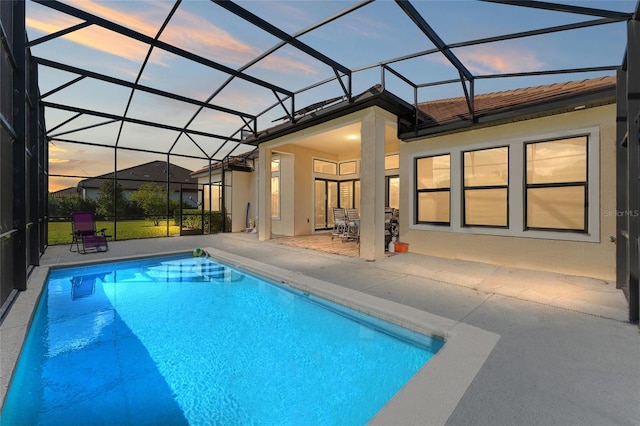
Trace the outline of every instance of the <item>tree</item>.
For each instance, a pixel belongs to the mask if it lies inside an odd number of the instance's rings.
[[[141,185],[130,197],[131,201],[135,202],[144,211],[145,215],[152,219],[155,226],[159,225],[160,218],[166,214],[166,207],[167,195],[166,190],[163,189],[158,185],[152,182],[148,182]]]
[[[48,202],[49,208],[48,215],[51,220],[56,220],[70,217],[72,212],[89,211],[95,213],[96,211],[96,204],[95,200],[85,199],[78,195],[75,196],[63,198],[56,198],[50,197]]]
[[[119,183],[116,187],[114,196],[114,180],[108,179],[102,183],[98,191],[96,213],[104,217],[114,216],[114,205],[117,206],[115,210],[118,216],[123,216],[127,213],[128,202],[124,197],[122,188]]]

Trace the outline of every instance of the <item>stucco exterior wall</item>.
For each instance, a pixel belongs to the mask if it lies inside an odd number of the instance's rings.
[[[293,160],[293,170],[283,178],[289,181],[290,186],[286,189],[292,194],[291,202],[285,207],[283,202],[283,207],[289,210],[292,214],[287,216],[290,233],[281,235],[297,236],[300,235],[309,235],[313,233],[314,202],[313,196],[314,180],[312,166],[314,158],[321,158],[331,160],[338,160],[337,155],[319,151],[306,149],[297,145],[280,145],[275,150],[276,152],[285,153]],[[272,234],[279,234],[274,229]]]
[[[272,218],[272,233],[276,235],[293,236],[295,223],[294,219],[295,213],[295,203],[294,182],[293,178],[295,171],[295,156],[281,152],[279,153],[272,153],[272,158],[279,154],[280,162],[280,218]]]
[[[616,158],[615,125],[616,109],[615,104],[557,115],[405,143],[400,146],[401,209],[400,226],[400,240],[409,243],[409,252],[516,267],[533,268],[565,274],[573,274],[611,280],[615,279],[615,243],[610,241],[610,236],[616,236],[615,212],[616,204]],[[582,241],[568,241],[572,236],[568,233],[559,232],[535,238],[529,237],[523,229],[514,230],[515,237],[508,231],[500,235],[486,235],[484,229],[460,228],[453,232],[445,227],[440,230],[424,230],[417,226],[412,212],[414,192],[412,182],[415,178],[413,160],[418,156],[444,152],[448,149],[466,149],[486,145],[498,146],[502,143],[543,140],[550,135],[569,136],[585,129],[595,130],[599,140],[599,193],[594,205],[589,206],[590,211],[594,212],[597,223],[590,219],[589,230],[597,229],[596,235],[581,235]],[[511,206],[514,201],[510,199],[510,213],[513,207],[522,214],[523,206]],[[510,168],[524,166],[510,161]],[[457,178],[452,175],[452,181]]]
[[[232,232],[240,232],[246,230],[247,214],[247,203],[251,203],[254,194],[251,192],[252,180],[252,173],[236,171],[232,171],[232,189],[233,193],[231,199],[231,208]],[[250,214],[248,218],[252,218]]]
[[[371,108],[285,136],[281,138],[261,145],[261,151],[270,150],[273,155],[288,155],[294,160],[293,169],[286,168],[281,171],[282,182],[289,180],[292,186],[281,188],[281,196],[285,197],[286,191],[290,190],[292,195],[281,200],[283,214],[280,219],[271,221],[271,234],[292,236],[309,235],[315,232],[315,208],[314,204],[315,178],[340,181],[357,179],[361,179],[361,153],[359,145],[351,146],[347,150],[342,146],[336,151],[331,149],[332,134],[336,129],[346,127],[351,131],[361,133],[361,121],[375,109],[385,119],[380,123],[379,135],[385,139],[384,152],[396,154],[399,150],[399,142],[396,137],[396,118],[388,112],[375,108]],[[357,173],[348,177],[314,174],[313,167],[313,159],[318,159],[337,162],[356,160],[359,164]],[[314,144],[315,148],[305,146],[306,138],[320,135],[327,140],[327,149],[318,148],[318,144]],[[378,213],[383,214],[383,210],[381,206]],[[380,182],[384,179],[384,170]],[[385,160],[380,155],[380,161]],[[379,244],[382,249],[385,244]],[[294,213],[291,217],[289,211]]]

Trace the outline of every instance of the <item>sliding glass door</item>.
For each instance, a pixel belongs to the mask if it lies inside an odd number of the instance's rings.
[[[333,221],[332,208],[338,207],[338,182],[324,179],[315,179],[314,210],[314,229],[317,230],[331,229],[333,226]]]

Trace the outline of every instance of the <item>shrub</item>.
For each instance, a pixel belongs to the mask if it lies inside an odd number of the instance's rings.
[[[182,226],[185,228],[200,229],[202,225],[202,218],[201,214],[204,214],[204,230],[206,233],[210,229],[210,233],[217,233],[222,231],[222,212],[218,211],[205,211],[203,212],[199,209],[182,209]],[[174,212],[174,224],[179,227],[180,224],[180,209],[176,209]],[[230,225],[227,221],[227,230]],[[211,222],[211,228],[208,227]]]
[[[48,203],[49,210],[48,213],[49,218],[55,220],[64,220],[70,218],[71,213],[79,211],[89,211],[95,214],[96,213],[97,205],[96,201],[91,199],[83,199],[80,195],[61,199],[50,197]]]

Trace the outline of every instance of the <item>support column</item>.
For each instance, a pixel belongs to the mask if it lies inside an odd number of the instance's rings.
[[[258,195],[259,199],[258,204],[258,237],[259,241],[266,241],[271,239],[271,154],[271,150],[261,146],[259,149],[258,166]]]
[[[360,257],[369,260],[383,259],[385,255],[384,222],[385,193],[384,182],[385,132],[385,117],[379,109],[371,108],[361,122],[360,180],[361,184],[360,207]]]

